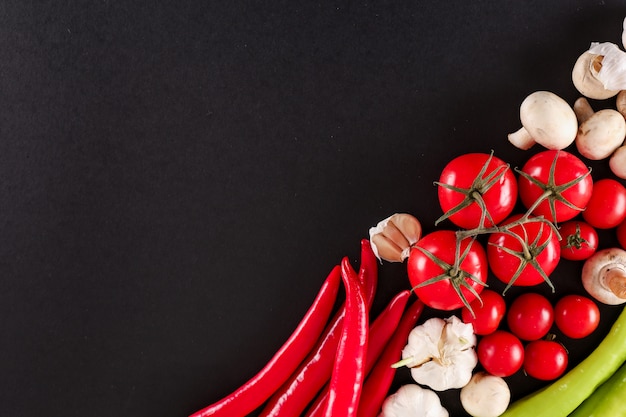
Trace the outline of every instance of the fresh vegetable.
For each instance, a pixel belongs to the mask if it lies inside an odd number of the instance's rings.
[[[410,295],[410,291],[402,291],[396,295],[374,321],[370,327],[369,336],[365,366],[365,374],[367,375],[373,367],[377,361],[395,332],[403,313],[407,302]],[[316,397],[314,403],[307,411],[307,416],[322,416],[327,406],[329,391],[327,385]],[[281,401],[277,401],[274,407],[280,410],[279,414],[287,416],[300,415],[305,407],[309,405],[308,396],[305,402],[303,401],[297,410],[292,408],[281,406]],[[287,401],[283,400],[282,405]]]
[[[506,382],[503,378],[480,371],[474,374],[468,384],[460,390],[460,400],[464,409],[469,415],[477,417],[498,417],[505,411],[509,404],[511,395],[510,390]]]
[[[574,108],[580,124],[575,141],[578,152],[584,157],[591,160],[600,160],[609,157],[617,148],[621,146],[626,135],[626,122],[623,115],[614,109],[607,108],[594,112],[586,98],[582,97],[575,102]]]
[[[445,166],[438,182],[438,199],[444,215],[437,220],[436,224],[447,218],[460,228],[471,229],[481,226],[489,227],[499,223],[511,214],[517,200],[517,182],[514,174],[506,163],[492,154],[476,153],[470,153],[456,157]]]
[[[584,338],[594,332],[597,328],[600,322],[600,310],[594,301],[587,297],[579,295],[572,294],[565,296],[558,300],[554,308],[555,323],[558,329],[565,335],[571,338],[576,339]]]
[[[597,231],[590,225],[584,221],[570,220],[560,225],[559,232],[561,236],[561,257],[565,259],[575,261],[584,260],[590,257],[597,250],[599,241]]]
[[[396,213],[391,216],[381,221],[374,227],[370,228],[369,232],[372,248],[377,258],[392,262],[403,262],[409,255],[410,247],[418,241],[422,235],[422,229],[421,224],[418,219],[409,214],[403,213]]]
[[[268,399],[287,379],[313,347],[325,327],[334,306],[340,283],[340,268],[337,266],[332,270],[319,291],[317,296],[294,332],[259,373],[258,373],[230,395],[215,403],[203,409],[193,413],[191,417],[220,416],[242,416],[250,413]]]
[[[524,371],[530,376],[540,380],[548,381],[553,380],[559,377],[565,372],[568,362],[568,355],[566,350],[563,345],[553,340],[534,340],[526,345],[524,355]]]
[[[520,175],[518,182],[520,199],[524,206],[537,216],[543,216],[548,220],[555,223],[560,223],[571,219],[584,210],[592,194],[593,184],[590,171],[580,159],[569,152],[548,150],[536,154],[527,160],[522,169],[517,171]]]
[[[620,368],[589,397],[578,407],[570,414],[570,417],[588,417],[599,416],[622,417],[626,416],[626,407],[624,407],[624,399],[626,396],[626,362]]]
[[[323,333],[307,357],[301,362],[297,368],[287,379],[271,396],[259,416],[274,416],[299,415],[313,399],[318,391],[329,381],[332,372],[334,359],[340,340],[346,311],[344,301],[326,327]],[[367,239],[362,239],[361,244],[361,262],[358,279],[363,287],[367,299],[368,307],[373,302],[378,280],[378,271],[377,260]]]
[[[477,349],[478,360],[487,372],[493,375],[503,377],[507,377],[512,375],[522,368],[524,357],[524,348],[519,338],[507,331],[503,330],[498,330],[481,338],[478,344]]]
[[[622,310],[619,316],[604,339],[588,357],[556,381],[542,389],[511,404],[502,417],[565,417],[570,413],[586,399],[622,365],[626,359],[626,310]]]
[[[365,375],[364,368],[366,360],[368,337],[368,306],[356,273],[353,269],[347,256],[341,263],[341,273],[346,292],[345,313],[341,337],[337,350],[330,382],[328,402],[325,413],[325,417],[340,416],[356,416],[363,382]]]
[[[469,304],[484,289],[488,270],[486,254],[479,242],[471,238],[467,238],[457,242],[455,232],[448,230],[440,230],[424,235],[412,248],[407,264],[408,277],[415,293],[427,306],[441,310],[453,310]]]
[[[498,292],[485,288],[480,295],[480,299],[473,300],[470,304],[471,309],[464,306],[461,311],[461,317],[463,322],[472,324],[474,333],[478,335],[485,335],[494,332],[499,326],[505,314],[506,308],[506,304],[504,298]]]
[[[382,411],[378,417],[411,417],[415,416],[434,417],[448,417],[449,413],[441,404],[440,400],[436,393],[428,389],[423,388],[415,384],[408,384],[400,387],[397,392],[386,398],[382,406]]]
[[[454,388],[460,388],[467,384],[471,378],[472,372],[477,364],[477,356],[474,348],[476,344],[476,337],[470,324],[465,324],[454,315],[446,319],[431,318],[411,331],[408,338],[408,342],[402,351],[402,361],[394,366],[404,365],[410,368],[412,377],[417,383],[428,386],[437,391],[442,391]]]
[[[552,92],[544,91],[537,91],[526,97],[520,105],[520,118],[522,126],[519,130],[508,135],[508,140],[516,147],[525,150],[531,148],[536,142],[548,149],[557,150],[567,148],[575,139],[578,128],[576,116],[570,105],[564,100]]]
[[[608,248],[599,251],[585,261],[582,271],[582,283],[587,292],[597,300],[605,304],[616,305],[626,302],[626,251],[618,248]]]
[[[626,144],[616,149],[609,159],[609,165],[610,169],[615,176],[622,179],[626,179]]]
[[[577,90],[584,96],[593,99],[603,100],[616,96],[620,90],[614,90],[605,88],[604,82],[598,78],[599,72],[603,67],[602,63],[604,56],[587,50],[580,55],[574,65],[572,73],[572,81]]]
[[[531,217],[525,220],[523,216],[517,214],[502,222],[508,228],[504,231],[489,234],[487,252],[489,264],[494,275],[503,282],[507,284],[507,290],[511,285],[522,286],[531,286],[545,282],[552,286],[549,276],[555,269],[560,259],[560,245],[558,237],[551,225],[541,219]]]
[[[359,417],[376,417],[379,412],[392,383],[397,369],[391,366],[401,357],[402,349],[406,343],[409,333],[415,326],[425,306],[419,299],[411,304],[405,311],[397,328],[381,355],[368,375],[362,390],[362,394],[357,415]]]
[[[609,178],[605,178],[595,182],[593,188],[593,192],[586,208],[582,215],[585,220],[592,226],[599,229],[607,229],[616,227],[626,219],[626,187],[616,180]]]
[[[507,313],[507,323],[510,331],[522,340],[528,341],[537,340],[547,335],[554,321],[554,312],[551,302],[544,296],[537,293],[524,293],[517,297],[511,304]]]

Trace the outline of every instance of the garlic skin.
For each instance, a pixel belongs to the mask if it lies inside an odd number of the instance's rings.
[[[407,384],[399,388],[397,392],[387,397],[382,405],[382,410],[378,417],[411,417],[415,416],[432,417],[449,417],[448,411],[443,407],[439,398],[435,392],[421,387],[415,384]]]
[[[594,42],[589,49],[590,54],[603,56],[602,62],[602,66],[598,72],[596,77],[603,85],[606,90],[617,91],[626,90],[626,52],[622,51],[616,44],[608,42],[601,42],[603,43]]]
[[[381,221],[374,227],[370,228],[369,232],[372,249],[374,253],[379,260],[383,259],[389,262],[402,262],[408,258],[411,247],[422,237],[422,229],[421,224],[418,219],[409,214],[403,213],[396,213],[391,216]]]
[[[426,385],[436,391],[442,391],[455,388],[461,388],[469,382],[472,376],[472,372],[478,363],[477,355],[474,348],[477,340],[471,324],[464,323],[455,315],[447,319],[433,318],[414,328],[409,335],[407,344],[402,352],[403,364],[410,368],[413,379],[419,384]]]

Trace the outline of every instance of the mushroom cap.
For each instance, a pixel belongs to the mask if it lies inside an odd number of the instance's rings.
[[[609,166],[614,175],[622,179],[626,179],[626,146],[622,146],[615,150],[609,161]]]
[[[604,109],[595,113],[588,119],[580,125],[576,138],[576,146],[580,154],[585,157],[592,160],[600,160],[608,157],[618,148],[622,145],[626,136],[626,122],[623,116],[618,111],[611,109]]]
[[[607,248],[598,251],[584,262],[581,275],[583,285],[586,291],[597,300],[608,305],[617,305],[624,304],[626,300],[617,297],[609,288],[604,286],[600,277],[604,275],[609,269],[626,269],[626,251],[619,248]]]
[[[593,99],[601,100],[613,97],[619,93],[619,90],[610,90],[606,89],[601,81],[596,77],[602,66],[602,62],[603,56],[586,51],[577,60],[572,71],[572,81],[577,90],[584,96]]]
[[[523,126],[534,140],[541,145],[548,149],[555,150],[563,149],[570,145],[575,139],[578,129],[578,124],[576,115],[572,108],[565,100],[553,93],[548,91],[538,91],[531,94],[525,98],[520,107],[520,118]]]

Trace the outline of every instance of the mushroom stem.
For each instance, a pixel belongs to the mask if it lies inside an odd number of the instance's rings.
[[[616,98],[616,107],[619,112],[626,118],[626,90],[621,90],[618,94]]]
[[[579,124],[581,124],[588,120],[594,113],[594,111],[591,106],[588,100],[584,97],[580,97],[574,102],[573,109],[576,115]]]
[[[607,269],[605,273],[602,277],[603,282],[606,287],[617,297],[622,299],[626,299],[626,271],[620,266]]]
[[[508,135],[508,140],[516,147],[523,150],[527,150],[531,148],[535,143],[535,141],[530,134],[526,129],[527,128],[522,127],[517,131]]]

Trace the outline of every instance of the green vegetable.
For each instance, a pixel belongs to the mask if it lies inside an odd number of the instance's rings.
[[[626,393],[626,364],[623,364],[617,372],[608,380],[603,384],[572,413],[569,417],[593,417],[608,416],[615,417],[626,416],[626,407],[624,407],[624,400]]]
[[[626,308],[620,314],[607,335],[597,348],[583,361],[558,380],[542,389],[513,403],[501,417],[564,417],[569,415],[603,383],[611,377],[626,359]]]

